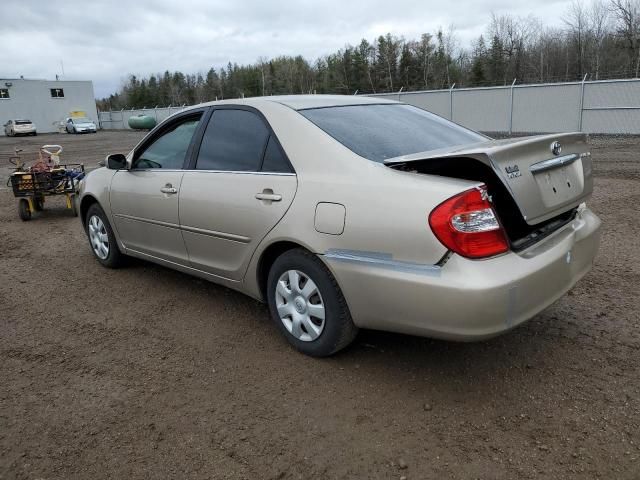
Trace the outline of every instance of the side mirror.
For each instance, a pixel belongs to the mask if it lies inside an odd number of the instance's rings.
[[[106,159],[106,165],[108,169],[118,170],[127,168],[127,160],[125,154],[109,154]]]

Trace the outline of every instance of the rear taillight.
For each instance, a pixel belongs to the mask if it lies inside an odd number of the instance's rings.
[[[509,246],[504,232],[491,205],[485,184],[481,186],[461,193],[443,202],[432,211],[429,216],[429,224],[436,237],[449,249],[465,257],[474,259],[488,257],[509,251]]]

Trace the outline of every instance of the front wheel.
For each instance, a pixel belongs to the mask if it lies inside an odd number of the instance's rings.
[[[19,200],[18,211],[19,209],[19,217],[24,221],[28,221],[30,220],[32,215],[30,207],[29,202],[28,200],[23,198]]]
[[[269,272],[267,290],[269,308],[272,318],[289,343],[301,352],[311,356],[321,357],[331,355],[348,346],[356,336],[358,329],[354,324],[342,293],[335,279],[323,263],[314,254],[302,249],[295,249],[286,252],[275,261]]]
[[[119,249],[113,232],[105,213],[99,205],[94,203],[88,210],[85,222],[85,227],[93,254],[100,263],[109,268],[118,268],[123,262],[123,256]]]

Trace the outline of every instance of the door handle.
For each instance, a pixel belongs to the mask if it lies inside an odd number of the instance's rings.
[[[274,194],[272,190],[268,189],[265,189],[265,191],[256,194],[255,197],[256,199],[266,201],[277,202],[282,200],[282,196],[278,194]]]
[[[167,183],[164,187],[160,188],[160,190],[162,193],[169,194],[175,194],[179,191],[177,189],[173,187],[170,183]]]

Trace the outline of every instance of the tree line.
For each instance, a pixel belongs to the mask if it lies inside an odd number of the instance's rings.
[[[509,85],[514,79],[519,83],[555,82],[581,80],[586,74],[591,79],[640,77],[640,0],[574,0],[563,14],[561,27],[547,27],[537,16],[492,15],[485,32],[469,47],[460,47],[454,28],[423,34],[417,39],[407,39],[389,33],[371,41],[363,39],[355,46],[349,45],[312,62],[299,55],[262,58],[249,66],[230,62],[225,68],[211,68],[205,73],[166,72],[141,78],[131,74],[118,92],[98,101],[100,110],[192,104],[218,99],[266,95],[312,93],[377,93],[459,87]]]

